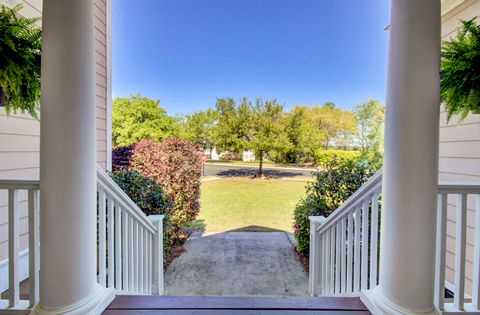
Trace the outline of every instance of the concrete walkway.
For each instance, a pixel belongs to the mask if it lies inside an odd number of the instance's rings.
[[[225,232],[215,234],[194,236],[185,243],[186,252],[172,262],[165,274],[165,295],[233,295],[295,296],[306,296],[308,292],[308,277],[293,249],[291,241],[287,233],[283,232]]]

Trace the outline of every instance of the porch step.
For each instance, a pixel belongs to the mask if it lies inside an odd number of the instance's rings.
[[[353,314],[357,315],[370,314],[368,310],[358,297],[254,297],[250,296],[246,297],[208,296],[125,296],[117,296],[104,313],[104,315],[135,315],[139,314],[150,315],[156,314],[175,315],[245,315],[249,314],[262,315],[278,315],[283,314],[302,315],[325,314],[341,315]]]

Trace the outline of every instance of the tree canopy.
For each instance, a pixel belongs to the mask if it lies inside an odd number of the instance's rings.
[[[357,104],[354,111],[358,124],[358,136],[357,138],[360,146],[363,152],[372,151],[378,152],[383,148],[383,131],[385,111],[385,107],[377,100],[370,99],[365,102]]]
[[[151,139],[160,141],[174,135],[178,134],[179,130],[178,125],[175,118],[168,115],[166,111],[160,106],[160,101],[151,99],[138,94],[128,97],[118,97],[113,100],[112,105],[112,140],[114,146],[122,146],[131,144],[142,139]]]

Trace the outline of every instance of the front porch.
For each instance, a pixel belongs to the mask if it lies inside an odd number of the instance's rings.
[[[312,297],[163,297],[163,216],[147,217],[101,169],[96,168],[93,0],[43,0],[44,49],[42,58],[42,104],[40,181],[0,181],[0,189],[8,190],[9,240],[9,301],[1,301],[0,310],[10,314],[201,314],[367,314],[389,314],[480,313],[480,185],[438,184],[439,61],[440,57],[440,0],[393,0],[390,45],[385,147],[385,163],[383,178],[378,174],[327,220],[312,217],[310,291]],[[444,301],[446,207],[448,194],[458,197],[455,300],[451,304]],[[19,191],[28,191],[30,293],[27,301],[20,296],[19,265]],[[472,299],[465,298],[466,199],[476,195],[476,228]],[[386,212],[379,213],[379,195],[382,209]]]

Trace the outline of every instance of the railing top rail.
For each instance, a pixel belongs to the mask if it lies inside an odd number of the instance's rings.
[[[439,181],[438,191],[439,193],[460,194],[462,193],[467,194],[480,194],[480,181]]]
[[[329,216],[327,218],[322,225],[317,228],[317,232],[321,233],[326,230],[332,225],[340,218],[346,214],[354,207],[361,203],[366,195],[371,194],[381,185],[382,179],[382,169],[380,169],[365,183],[353,194],[338,208]]]
[[[32,190],[30,189],[38,190],[40,186],[40,181],[37,179],[0,179],[0,189],[5,189],[26,190]]]
[[[155,226],[137,205],[130,198],[113,180],[100,166],[97,166],[97,185],[99,185],[104,189],[107,194],[118,199],[117,201],[122,203],[122,208],[127,211],[131,214],[135,216],[140,222],[152,232],[156,232],[158,230]]]

